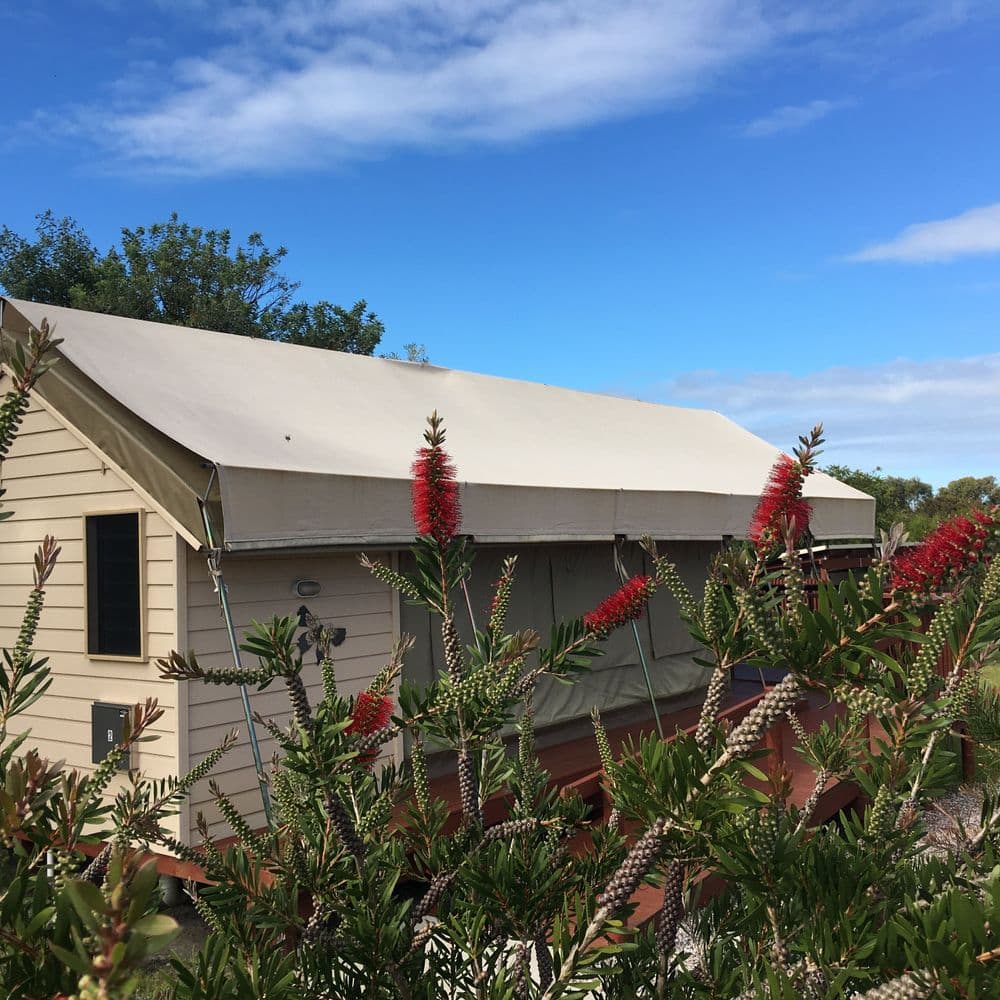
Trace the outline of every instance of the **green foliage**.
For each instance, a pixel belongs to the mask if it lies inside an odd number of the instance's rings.
[[[922,506],[934,496],[933,486],[914,477],[906,478],[884,474],[878,466],[870,472],[841,465],[832,465],[823,469],[827,474],[874,497],[876,501],[876,529],[888,532],[894,523],[901,522],[908,527],[918,513],[922,512]],[[923,537],[911,531],[911,537]]]
[[[841,465],[830,465],[823,470],[831,476],[872,496],[876,501],[876,530],[888,533],[894,524],[902,524],[911,541],[923,539],[943,520],[962,514],[975,507],[989,507],[1000,503],[1000,486],[994,476],[976,477],[962,477],[936,489],[915,477],[905,478],[884,474],[878,466],[870,472]]]
[[[106,793],[117,765],[157,718],[156,704],[137,705],[123,744],[89,777],[64,772],[3,733],[0,825],[15,866],[0,899],[0,975],[16,995],[124,998],[134,991],[138,966],[174,935],[173,922],[156,914],[152,869],[137,867],[129,846],[161,846],[203,866],[211,881],[194,902],[212,932],[192,961],[175,960],[162,1000],[325,998],[600,998],[991,996],[1000,992],[1000,801],[985,793],[980,828],[962,831],[954,848],[927,852],[923,811],[954,783],[953,727],[961,720],[984,748],[1000,735],[1000,698],[978,683],[1000,643],[1000,570],[994,538],[979,565],[936,598],[926,631],[918,629],[928,610],[888,591],[888,564],[807,594],[798,560],[785,557],[775,569],[748,544],[731,544],[713,562],[700,600],[645,538],[657,585],[672,591],[699,650],[708,685],[697,726],[664,740],[649,734],[615,751],[595,712],[595,737],[613,810],[603,823],[572,788],[559,788],[538,759],[532,709],[535,685],[545,675],[571,684],[601,652],[598,638],[579,617],[556,624],[547,640],[507,620],[517,566],[507,561],[489,608],[472,611],[466,590],[475,552],[465,538],[419,536],[408,576],[363,558],[373,575],[430,612],[440,629],[447,665],[429,685],[397,684],[410,643],[402,640],[364,692],[342,695],[329,631],[318,622],[280,616],[253,624],[242,647],[258,664],[240,671],[205,669],[193,653],[161,660],[162,676],[223,684],[284,685],[290,703],[288,726],[261,719],[279,747],[270,775],[274,823],[255,830],[220,786],[209,787],[235,838],[221,846],[200,816],[201,850],[176,842],[162,821],[228,748],[226,744],[186,777],[156,782],[134,773],[109,803]],[[44,543],[21,635],[0,676],[0,706],[6,719],[44,695],[49,669],[30,652],[57,551]],[[739,719],[721,713],[729,677],[739,663],[784,672]],[[765,741],[786,720],[813,788],[806,801],[793,795],[793,772],[773,764]],[[831,782],[853,782],[863,797],[860,809],[821,826],[814,822],[819,802]],[[436,795],[428,774],[427,748],[437,749],[457,773],[458,806]],[[663,899],[649,928],[630,927],[640,889]],[[317,642],[323,683],[312,698],[302,675],[308,642]],[[413,749],[407,766],[378,759],[380,749],[404,734]],[[803,723],[802,703],[834,708],[812,732]],[[455,621],[468,613],[472,642],[462,645]],[[83,856],[105,837],[110,842],[92,862]],[[722,883],[716,899],[700,899],[704,886]],[[56,852],[54,878],[45,869],[47,850]]]
[[[268,248],[260,233],[251,233],[244,244],[235,244],[228,229],[205,229],[183,222],[175,212],[165,221],[121,231],[120,243],[102,254],[73,218],[58,219],[49,210],[37,216],[35,240],[27,239],[4,226],[0,231],[0,285],[17,298],[176,325],[213,330],[359,354],[372,355],[384,335],[384,325],[362,298],[348,309],[324,300],[314,303],[293,301],[298,285],[279,270],[287,254],[286,247]]]

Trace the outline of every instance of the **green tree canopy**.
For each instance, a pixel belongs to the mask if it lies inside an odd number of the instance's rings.
[[[945,519],[965,512],[973,507],[990,506],[1000,503],[1000,486],[994,476],[975,477],[967,476],[952,481],[939,489],[933,497],[924,505],[926,513],[939,519]]]
[[[870,472],[841,465],[832,465],[823,470],[833,477],[873,497],[876,501],[876,528],[887,531],[895,523],[909,524],[915,513],[933,494],[933,486],[915,477],[905,478],[885,475],[879,467]]]
[[[279,270],[287,251],[286,247],[268,248],[259,232],[250,233],[245,244],[235,244],[228,229],[205,229],[183,222],[175,212],[167,221],[121,231],[120,243],[102,254],[79,224],[71,218],[57,219],[50,210],[38,215],[34,240],[25,238],[5,226],[0,231],[0,285],[13,297],[170,324],[201,328],[361,354],[373,354],[384,334],[384,324],[361,298],[349,309],[324,301],[313,303],[292,300],[299,286]]]
[[[915,477],[905,478],[884,474],[879,466],[870,472],[841,465],[832,465],[823,470],[831,476],[872,496],[876,501],[876,529],[888,531],[894,523],[903,523],[912,540],[920,540],[943,520],[966,512],[975,507],[987,507],[1000,503],[1000,486],[994,476],[978,477],[961,477],[935,490],[931,485]]]

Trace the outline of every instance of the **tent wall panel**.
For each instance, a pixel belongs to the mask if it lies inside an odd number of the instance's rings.
[[[518,555],[518,567],[509,616],[511,627],[536,629],[547,643],[553,622],[584,613],[617,588],[612,543],[479,546],[469,587],[474,613],[484,614],[504,557],[509,553]],[[536,722],[542,727],[587,716],[595,705],[607,712],[646,702],[648,697],[631,628],[621,629],[604,644],[605,654],[593,662],[591,671],[571,686],[543,679],[535,700]],[[640,637],[657,697],[670,697],[696,690],[706,683],[705,671],[692,660],[694,645],[678,618],[676,603],[665,590],[653,596],[648,614],[638,622]],[[443,654],[436,625],[423,609],[403,603],[401,630],[416,637],[416,645],[406,660],[405,675],[412,680],[426,682],[443,668]],[[674,542],[662,549],[679,562],[685,576],[699,595],[710,555],[718,544]],[[631,542],[622,550],[626,570],[630,575],[649,570],[638,545]],[[459,611],[459,630],[466,642],[471,637],[466,614]],[[408,554],[401,557],[401,569],[413,568]]]

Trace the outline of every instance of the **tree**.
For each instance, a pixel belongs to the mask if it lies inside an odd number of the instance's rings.
[[[841,465],[832,465],[825,468],[825,472],[840,481],[872,496],[876,501],[876,528],[888,532],[893,524],[900,522],[910,528],[916,512],[921,509],[933,495],[933,486],[915,477],[905,478],[885,475],[879,466],[870,472]]]
[[[965,512],[973,507],[985,507],[1000,504],[1000,486],[994,476],[975,477],[967,476],[952,481],[938,489],[933,496],[926,499],[920,506],[920,511],[939,520],[949,518]]]
[[[282,318],[282,340],[289,343],[313,347],[320,347],[353,353],[371,355],[381,339],[384,332],[384,325],[373,312],[367,310],[367,302],[362,298],[349,310],[324,300],[314,304],[299,303],[291,307]]]
[[[61,306],[74,306],[78,298],[97,285],[99,252],[79,225],[70,218],[56,219],[50,210],[36,216],[36,241],[31,243],[5,226],[0,231],[0,284],[15,297]]]
[[[0,231],[0,283],[13,297],[163,323],[207,329],[368,355],[372,354],[384,335],[384,325],[361,298],[349,310],[324,300],[314,304],[292,301],[299,286],[279,270],[288,248],[269,249],[259,232],[250,233],[245,244],[234,245],[229,229],[205,229],[183,222],[175,212],[166,222],[122,230],[120,243],[102,255],[78,223],[70,218],[57,219],[50,210],[38,215],[34,242],[5,227]]]

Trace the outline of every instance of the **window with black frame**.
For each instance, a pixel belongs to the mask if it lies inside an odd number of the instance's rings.
[[[133,512],[86,516],[87,651],[92,656],[142,657],[141,542],[140,514]]]

